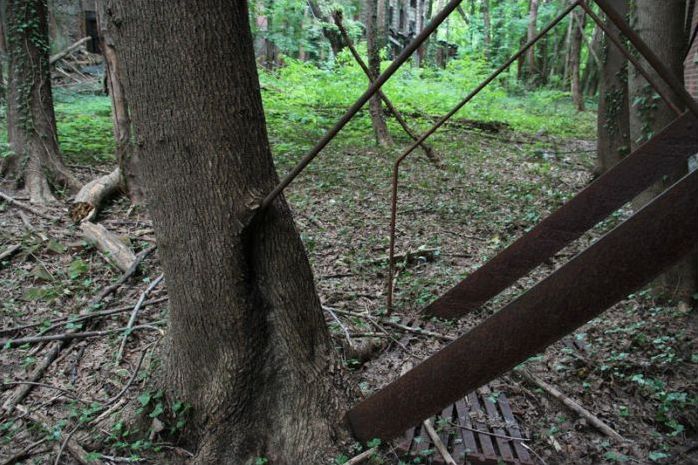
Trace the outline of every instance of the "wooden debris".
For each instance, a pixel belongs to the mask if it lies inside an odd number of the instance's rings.
[[[74,51],[80,47],[92,38],[88,36],[79,40],[71,45],[65,49],[53,55],[49,59],[49,64],[52,65],[58,61],[64,58]]]
[[[15,206],[23,209],[35,215],[47,220],[52,221],[55,219],[46,213],[39,210],[30,205],[23,202],[17,200],[5,193],[0,190],[0,197],[8,203]]]
[[[523,370],[520,373],[526,380],[534,384],[559,401],[564,405],[582,417],[598,430],[607,436],[622,444],[627,444],[629,441],[597,417],[570,398],[565,395],[554,387],[541,380],[529,372]]]
[[[9,247],[4,251],[0,254],[0,261],[4,260],[11,257],[15,254],[21,249],[21,245],[17,244],[16,244]]]
[[[86,221],[80,224],[80,228],[86,239],[105,255],[108,261],[124,272],[128,271],[135,262],[136,257],[130,249],[115,235],[102,226]]]
[[[352,458],[349,461],[345,462],[345,465],[356,465],[363,462],[368,459],[375,453],[377,452],[377,448],[371,448]]]
[[[430,419],[426,419],[423,423],[424,428],[431,439],[435,447],[443,458],[447,465],[457,465],[456,462],[448,451],[446,446],[440,438],[434,428],[432,424]]]
[[[81,339],[104,336],[130,329],[128,328],[120,328],[116,329],[96,331],[74,332],[69,331],[65,333],[41,336],[34,336],[11,339],[4,339],[0,340],[0,346],[30,344],[51,341],[66,341],[76,339]],[[150,325],[140,325],[138,326],[133,326],[130,330],[130,332],[141,329],[147,329],[161,331],[160,329]]]
[[[396,264],[397,263],[402,262],[411,265],[423,262],[433,262],[438,257],[439,251],[436,249],[423,249],[400,254],[396,254],[394,258]],[[375,265],[387,263],[389,262],[389,256],[382,256],[370,262],[371,265]]]
[[[114,195],[120,190],[121,184],[121,171],[117,166],[111,173],[98,178],[85,185],[77,194],[70,209],[70,215],[75,224],[84,221],[92,221],[96,216],[101,206],[106,200]]]

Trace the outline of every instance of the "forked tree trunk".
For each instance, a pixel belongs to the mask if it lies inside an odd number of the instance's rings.
[[[600,51],[601,69],[598,111],[598,138],[597,151],[598,155],[596,173],[598,176],[611,168],[630,152],[630,134],[628,84],[628,64],[627,60],[617,47],[606,36],[602,36]],[[613,5],[616,10],[625,17],[628,11],[628,0],[614,0]],[[619,35],[618,31],[610,20],[606,20],[607,25]]]
[[[276,185],[277,177],[270,154],[248,19],[247,2],[223,0],[172,0],[165,2],[133,2],[129,0],[110,0],[110,29],[121,64],[141,159],[139,177],[143,179],[170,299],[169,343],[163,375],[169,397],[193,405],[189,436],[197,449],[193,464],[250,464],[263,457],[272,465],[324,464],[341,430],[339,425],[345,397],[307,256],[283,195],[244,228],[253,204]],[[152,47],[153,36],[158,38],[158,47]]]
[[[0,161],[0,175],[10,178],[18,185],[23,181],[33,203],[47,203],[55,200],[50,188],[50,184],[71,190],[78,190],[81,184],[64,166],[58,144],[50,78],[47,13],[45,0],[7,0],[7,10],[9,67],[8,74],[8,138],[13,155]]]
[[[583,39],[583,33],[586,17],[583,9],[577,8],[573,14],[573,18],[574,24],[570,32],[569,66],[569,70],[571,86],[571,91],[575,107],[579,111],[585,111],[584,100],[580,79],[580,67],[581,51]]]
[[[683,80],[683,53],[685,49],[684,23],[685,7],[685,0],[665,0],[658,9],[655,0],[635,0],[635,8],[634,27],[643,39],[665,65],[669,67],[678,79]],[[633,149],[642,143],[676,118],[675,113],[657,97],[643,77],[633,70],[630,74],[629,86],[631,106],[630,113],[630,126]],[[657,294],[689,302],[698,288],[698,260],[695,255],[684,260],[654,282],[654,289]],[[685,170],[673,174],[638,197],[634,203],[634,208],[639,209],[687,172],[687,165]],[[678,97],[674,97],[673,101],[680,109],[684,106]]]
[[[367,46],[368,54],[369,68],[373,76],[380,76],[380,46],[381,42],[379,38],[380,31],[385,29],[378,26],[378,0],[365,0],[366,16]],[[377,143],[381,146],[390,146],[393,142],[388,129],[383,112],[382,102],[379,96],[375,95],[369,102],[369,110]]]

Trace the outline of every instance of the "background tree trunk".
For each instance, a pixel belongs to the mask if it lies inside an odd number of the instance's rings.
[[[123,191],[127,193],[133,203],[141,203],[144,199],[144,192],[136,177],[137,173],[138,157],[131,144],[131,122],[129,113],[128,102],[121,80],[122,71],[114,47],[114,43],[106,23],[108,19],[106,12],[106,0],[97,0],[97,14],[101,39],[102,53],[105,65],[105,77],[112,105],[113,126],[116,143],[116,156],[122,179],[121,183]]]
[[[536,58],[536,47],[532,46],[526,54],[526,64],[528,80],[533,83],[537,81],[539,77],[539,71]],[[527,35],[527,41],[531,42],[537,33],[537,27],[538,9],[539,5],[538,0],[530,0],[529,17]]]
[[[378,26],[378,0],[365,0],[366,31],[367,37],[368,64],[372,75],[379,76],[381,71],[380,49],[379,32],[385,29]],[[391,146],[393,142],[386,124],[380,97],[376,95],[369,101],[369,110],[377,143],[381,146]]]
[[[50,190],[49,183],[71,190],[77,190],[82,184],[64,167],[58,144],[50,78],[47,11],[44,0],[7,0],[9,69],[8,74],[8,138],[13,155],[3,160],[0,169],[0,175],[10,177],[18,184],[23,181],[33,203],[45,203],[56,201]]]
[[[584,96],[582,90],[580,79],[580,67],[581,51],[583,39],[583,32],[586,16],[582,9],[578,8],[572,13],[572,20],[574,23],[570,31],[569,67],[568,65],[571,85],[571,91],[575,107],[580,111],[584,111]]]
[[[666,0],[659,9],[653,0],[636,0],[636,6],[634,10],[634,28],[653,51],[674,73],[677,78],[683,81],[683,52],[685,48],[684,26],[685,0]],[[674,112],[663,103],[643,78],[634,69],[630,74],[629,86],[631,106],[630,111],[630,128],[633,148],[638,146],[676,118]],[[694,256],[686,259],[654,282],[656,294],[689,302],[698,287],[698,259]],[[638,197],[634,203],[635,208],[640,208],[687,172],[687,165],[685,170],[678,172],[659,183]],[[680,108],[683,106],[678,98],[673,98],[674,103]]]
[[[129,0],[110,0],[108,25],[124,70],[124,83],[130,104],[141,170],[170,299],[169,344],[164,375],[169,397],[192,404],[191,439],[199,445],[193,464],[252,464],[256,457],[266,457],[270,463],[288,465],[325,463],[328,454],[332,455],[344,398],[337,387],[341,373],[334,362],[333,350],[305,251],[283,196],[256,217],[248,227],[243,227],[251,205],[278,183],[269,148],[250,31],[247,2],[220,0],[173,0],[166,2],[133,2]],[[152,47],[152,37],[158,37],[158,47]]]
[[[628,84],[628,63],[626,59],[616,46],[610,42],[607,37],[603,35],[600,51],[600,58],[602,65],[600,72],[598,115],[597,174],[601,174],[615,165],[630,151],[630,134]],[[625,17],[628,11],[628,0],[614,0],[614,8]],[[610,20],[606,20],[607,24],[619,33]]]
[[[483,31],[484,39],[485,55],[488,60],[491,56],[491,41],[492,29],[489,0],[482,0],[482,4],[481,6],[483,18]]]
[[[332,25],[331,15],[326,14],[316,0],[307,0],[312,13],[322,24],[322,30],[323,34],[328,41],[331,49],[335,56],[341,52],[341,51],[346,45],[338,31]]]

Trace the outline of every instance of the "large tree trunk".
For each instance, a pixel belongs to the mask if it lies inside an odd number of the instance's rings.
[[[570,32],[569,66],[569,70],[571,85],[571,91],[575,107],[580,111],[584,111],[584,98],[581,86],[580,77],[580,67],[581,51],[583,39],[583,33],[586,17],[583,9],[579,8],[572,14],[572,20],[574,23]]]
[[[199,448],[193,464],[251,464],[259,456],[276,465],[323,464],[335,443],[344,396],[338,387],[339,374],[306,253],[283,195],[247,225],[252,206],[278,182],[269,148],[249,26],[247,2],[222,0],[172,0],[165,2],[133,2],[129,0],[111,0],[109,25],[121,64],[141,159],[139,176],[143,179],[170,299],[169,345],[163,374],[170,397],[192,404],[191,437]],[[152,37],[158,37],[158,47],[152,47]]]
[[[600,59],[602,63],[601,69],[598,111],[598,142],[597,146],[598,156],[596,174],[601,174],[617,164],[630,150],[629,104],[628,89],[628,64],[627,60],[617,47],[604,35],[602,39]],[[614,6],[621,15],[626,16],[628,11],[628,0],[614,0]],[[618,35],[620,33],[610,20],[605,21]]]
[[[634,27],[643,39],[665,65],[669,67],[678,79],[683,80],[683,53],[685,49],[684,22],[685,8],[685,0],[665,0],[660,8],[656,8],[656,2],[652,0],[636,0]],[[630,111],[630,130],[634,149],[677,117],[672,110],[662,103],[642,76],[634,70],[630,74],[629,86],[631,106]],[[657,294],[690,302],[698,286],[698,260],[693,256],[686,259],[664,275],[655,281],[654,288]],[[686,173],[688,166],[685,170],[676,173],[651,188],[636,199],[634,203],[635,208],[640,208]],[[673,101],[679,109],[684,106],[678,97],[674,96]]]
[[[367,44],[369,67],[372,76],[379,76],[381,62],[380,58],[381,42],[379,38],[380,32],[386,29],[378,25],[378,0],[365,0]],[[382,102],[379,96],[375,95],[369,102],[369,110],[377,143],[382,146],[391,146],[393,142],[386,124],[382,107]]]
[[[64,167],[58,144],[50,78],[47,12],[45,0],[7,0],[9,69],[8,74],[8,138],[13,155],[0,161],[0,175],[10,177],[17,185],[23,181],[33,203],[45,203],[56,201],[50,189],[50,184],[76,191],[82,184]]]

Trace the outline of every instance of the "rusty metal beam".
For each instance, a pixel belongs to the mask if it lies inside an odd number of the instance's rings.
[[[694,170],[638,212],[512,303],[460,338],[348,412],[347,419],[356,437],[364,442],[376,437],[385,440],[393,438],[510,369],[595,317],[609,307],[648,282],[696,248],[698,239],[698,172]]]
[[[678,99],[698,118],[698,103],[690,94],[676,75],[663,63],[646,43],[642,39],[639,34],[632,29],[627,23],[625,19],[613,6],[610,0],[593,0],[616,26],[628,39],[649,64],[675,94]]]
[[[685,168],[688,157],[698,152],[698,121],[692,113],[687,112],[657,135],[619,163],[527,233],[426,308],[425,314],[446,318],[455,318],[474,310],[511,285],[585,232],[663,177]]]

